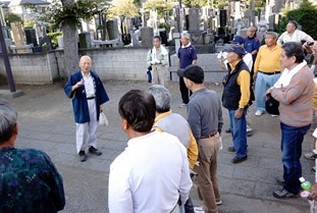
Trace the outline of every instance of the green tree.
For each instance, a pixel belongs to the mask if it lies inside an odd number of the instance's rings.
[[[23,23],[23,21],[20,16],[17,15],[13,13],[9,12],[5,15],[5,21],[7,26],[10,27],[11,25],[11,23],[20,22],[18,23]]]
[[[64,70],[67,75],[78,69],[79,56],[78,53],[78,32],[77,28],[79,24],[81,19],[90,20],[93,16],[102,12],[107,9],[107,2],[104,0],[64,0],[54,0],[44,13],[41,10],[41,8],[32,6],[32,9],[39,13],[39,19],[48,23],[50,23],[57,28],[61,28],[63,33],[64,51]]]
[[[112,6],[109,10],[109,16],[126,17],[130,17],[130,18],[134,17],[139,16],[139,10],[138,6],[134,3],[134,0],[113,0],[112,5]]]
[[[156,10],[160,18],[164,18],[165,14],[167,13],[171,13],[173,10],[173,4],[170,2],[163,0],[147,0],[144,4],[144,9],[148,11],[152,10]]]

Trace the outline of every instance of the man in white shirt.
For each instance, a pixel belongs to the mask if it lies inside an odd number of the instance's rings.
[[[110,167],[108,204],[110,213],[166,213],[175,212],[179,208],[179,204],[184,204],[188,198],[188,196],[192,183],[189,174],[189,167],[187,158],[186,149],[175,136],[169,134],[156,131],[151,131],[154,122],[156,110],[156,104],[152,95],[136,90],[131,90],[122,97],[119,102],[119,113],[121,117],[121,123],[122,127],[129,139],[128,146],[113,162]]]
[[[290,20],[287,25],[286,30],[278,39],[277,43],[281,45],[287,42],[294,42],[301,43],[304,41],[313,41],[313,38],[304,32],[300,30],[296,29],[298,28],[298,24],[296,21],[292,20]]]
[[[168,67],[169,63],[168,58],[168,52],[166,48],[161,44],[161,37],[156,35],[153,39],[153,47],[148,53],[147,58],[147,62],[148,66],[151,66],[153,75],[152,82],[154,84],[160,84],[164,86],[165,83],[167,79],[166,77],[167,75]]]

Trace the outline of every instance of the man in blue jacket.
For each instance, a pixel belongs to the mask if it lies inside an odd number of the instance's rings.
[[[80,70],[72,74],[69,78],[64,88],[67,97],[72,99],[73,108],[76,125],[76,144],[77,152],[80,157],[80,161],[82,162],[87,160],[86,149],[88,146],[88,151],[93,154],[98,155],[102,154],[97,148],[96,141],[97,143],[96,136],[97,122],[98,122],[100,113],[102,109],[101,105],[108,101],[109,99],[101,80],[96,73],[90,70],[92,63],[90,56],[81,56],[79,64]]]

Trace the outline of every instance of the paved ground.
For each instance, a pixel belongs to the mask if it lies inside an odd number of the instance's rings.
[[[60,84],[48,86],[17,86],[25,92],[24,96],[9,100],[17,107],[19,114],[19,137],[16,147],[25,148],[34,148],[46,151],[57,166],[64,179],[66,198],[66,206],[62,212],[68,213],[72,212],[81,213],[100,213],[107,212],[107,190],[109,166],[115,157],[125,149],[127,138],[121,129],[119,123],[119,116],[117,112],[117,105],[120,98],[125,92],[131,89],[144,89],[149,85],[143,82],[109,81],[104,83],[111,99],[108,103],[106,111],[110,124],[109,128],[99,127],[98,131],[99,147],[103,153],[102,157],[89,156],[88,161],[81,163],[75,153],[75,131],[70,101],[65,96]],[[251,112],[254,131],[253,136],[248,138],[249,159],[245,162],[235,165],[229,163],[234,154],[226,152],[227,147],[231,145],[231,136],[223,133],[224,148],[219,155],[219,177],[220,189],[222,193],[223,205],[219,207],[219,213],[242,213],[246,212],[267,213],[296,213],[309,211],[308,202],[301,199],[279,200],[272,197],[272,191],[280,188],[275,183],[275,178],[282,175],[280,144],[280,132],[278,118],[273,118],[267,114],[259,118],[254,116],[254,109],[251,107]],[[180,100],[177,83],[172,83],[168,86],[173,96],[172,105],[173,110],[186,116],[186,110],[177,108]],[[304,177],[312,181],[315,175],[310,171],[314,163],[302,159]],[[313,140],[309,133],[305,139],[303,146],[303,152],[308,151]],[[221,93],[222,88],[213,84],[206,85]],[[200,205],[194,188],[192,194],[196,205]],[[224,113],[225,124],[224,129],[228,128],[228,114]]]

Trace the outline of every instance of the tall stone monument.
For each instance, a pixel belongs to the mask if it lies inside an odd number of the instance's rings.
[[[115,19],[111,20],[108,20],[106,24],[109,40],[111,40],[118,39],[119,37],[118,23],[119,22]]]
[[[189,28],[188,31],[191,32],[199,32],[200,30],[200,16],[199,12],[200,12],[199,8],[190,8],[189,11],[188,20],[189,24]]]
[[[141,28],[140,29],[140,30],[142,46],[152,46],[152,42],[154,34],[153,28],[151,27],[143,27]]]

